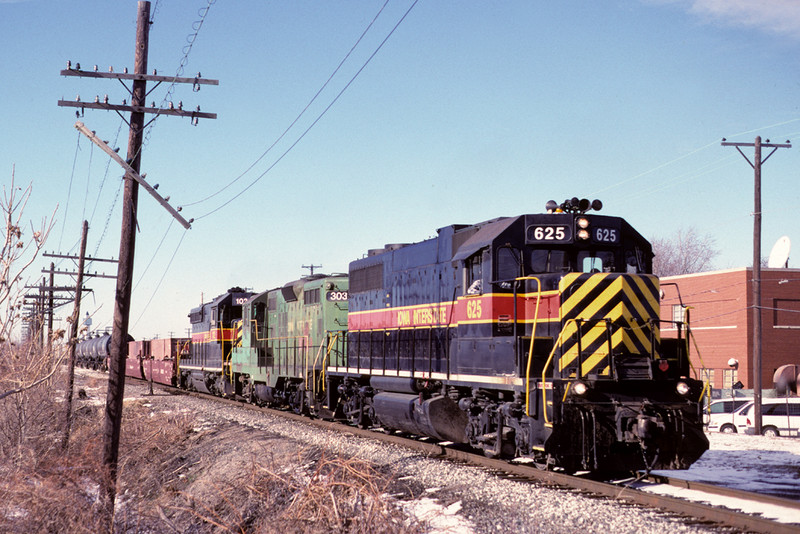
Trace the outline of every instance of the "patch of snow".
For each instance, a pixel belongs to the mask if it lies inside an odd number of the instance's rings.
[[[461,501],[456,501],[448,506],[444,506],[434,499],[424,497],[416,500],[399,502],[405,511],[421,522],[426,523],[430,529],[425,531],[434,534],[473,534],[475,530],[471,522],[459,515],[462,507]]]

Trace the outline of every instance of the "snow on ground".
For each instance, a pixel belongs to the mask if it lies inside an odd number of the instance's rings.
[[[717,484],[736,489],[783,497],[800,501],[800,438],[771,438],[738,434],[708,433],[710,447],[697,462],[687,470],[654,472],[673,478]],[[782,522],[800,523],[800,513],[796,510],[783,507],[769,507],[763,504],[745,503],[736,500],[710,496],[696,491],[671,488],[660,486],[657,492],[694,500],[699,500],[762,515]]]
[[[664,475],[682,479],[722,484],[728,487],[800,500],[800,438],[771,438],[738,434],[709,433],[710,448],[689,470],[660,472]]]

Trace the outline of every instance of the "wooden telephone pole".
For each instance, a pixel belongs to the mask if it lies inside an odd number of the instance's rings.
[[[721,146],[734,146],[754,170],[754,217],[753,250],[752,311],[753,331],[752,363],[754,398],[754,427],[756,434],[760,435],[762,430],[762,415],[761,411],[762,399],[762,335],[761,274],[761,167],[778,148],[791,148],[789,141],[783,144],[762,143],[761,137],[757,136],[754,143],[740,143],[728,142],[723,138]],[[754,158],[753,162],[742,152],[741,147],[754,147]],[[769,148],[773,149],[766,157],[762,159],[762,148]]]
[[[68,341],[69,352],[68,373],[68,384],[66,397],[63,434],[61,446],[63,451],[67,449],[69,441],[72,419],[72,408],[74,377],[75,360],[77,340],[80,329],[80,310],[85,261],[86,243],[88,231],[88,221],[84,220],[82,227],[82,233],[74,305]]]
[[[183,78],[147,75],[150,17],[150,1],[138,1],[134,71],[131,75],[126,71],[122,73],[89,71],[70,68],[60,72],[65,76],[79,76],[132,81],[131,104],[114,105],[97,100],[93,103],[59,101],[60,106],[121,111],[130,111],[128,148],[126,162],[119,161],[125,170],[122,222],[112,335],[110,345],[109,379],[105,418],[103,463],[107,471],[103,490],[109,531],[113,531],[113,513],[116,490],[116,484],[125,377],[125,361],[127,354],[128,332],[138,207],[138,188],[140,183],[163,204],[167,203],[144,180],[140,173],[145,117],[146,113],[190,117],[194,123],[197,118],[216,118],[215,114],[183,110],[181,105],[178,109],[162,109],[145,106],[146,82],[192,83],[196,88],[201,84],[218,85],[218,81],[195,78]],[[82,122],[75,125],[104,150],[108,148],[94,136],[84,131]],[[190,225],[172,209],[172,213],[187,229]]]

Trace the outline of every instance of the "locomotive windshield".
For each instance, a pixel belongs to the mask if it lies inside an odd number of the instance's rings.
[[[639,246],[622,251],[618,249],[586,250],[545,249],[537,248],[530,251],[528,265],[525,266],[526,274],[577,272],[591,273],[610,272],[646,273],[645,253]]]

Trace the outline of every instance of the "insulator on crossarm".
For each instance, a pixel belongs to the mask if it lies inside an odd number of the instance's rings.
[[[76,102],[80,102],[81,101],[80,99],[80,95],[78,95],[80,94],[76,95]]]
[[[113,73],[114,72],[113,67],[114,66],[109,66],[108,72],[111,73]]]
[[[174,104],[171,102],[169,102],[169,106],[168,106],[170,110],[174,109]]]
[[[71,69],[71,62],[69,59],[67,62],[67,69]]]
[[[158,183],[154,185],[153,188],[155,190],[157,190],[160,184],[158,184]]]
[[[122,104],[123,106],[127,105],[127,103],[126,99],[123,99]]]
[[[151,107],[155,108],[156,106],[154,101],[151,102]]]
[[[180,206],[179,205],[176,209],[177,212],[181,212],[182,211],[182,207]]]
[[[76,70],[81,70],[80,63],[76,63]]]
[[[108,104],[109,98],[107,94],[103,96],[105,97],[104,98],[103,102],[106,104]]]
[[[169,202],[169,201],[171,197],[169,196],[167,196],[163,199],[167,202]]]
[[[126,67],[124,67],[123,71],[126,75],[128,72],[128,68]]]
[[[96,95],[94,101],[94,103],[99,103],[99,95]]]
[[[153,69],[153,76],[156,76],[157,74],[157,70],[155,69]]]
[[[96,73],[98,70],[98,65],[95,64],[93,67],[93,69]]]
[[[181,110],[183,109],[183,105],[182,101],[179,101],[178,105],[178,109]]]

